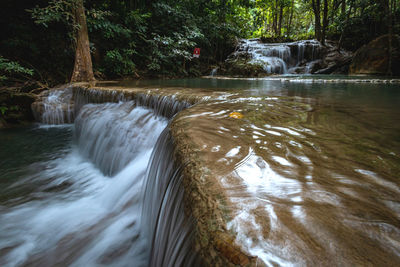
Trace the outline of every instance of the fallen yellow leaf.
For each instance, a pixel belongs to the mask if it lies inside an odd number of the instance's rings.
[[[238,112],[233,112],[229,114],[229,117],[237,119],[239,119],[243,118],[243,114],[242,114]]]

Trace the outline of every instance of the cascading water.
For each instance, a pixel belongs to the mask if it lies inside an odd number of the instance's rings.
[[[73,123],[75,114],[73,106],[74,106],[73,101],[72,87],[66,87],[68,88],[47,91],[43,97],[42,96],[42,101],[36,102],[32,105],[32,109],[36,120],[41,122],[45,124],[64,124]]]
[[[82,107],[73,125],[74,140],[63,153],[47,162],[40,163],[40,169],[23,180],[27,183],[43,185],[32,201],[29,195],[26,201],[20,200],[20,204],[1,207],[0,218],[0,266],[51,266],[58,265],[83,266],[161,266],[175,266],[180,263],[197,263],[191,252],[190,220],[183,214],[183,190],[180,184],[179,168],[175,168],[172,158],[171,140],[164,137],[169,135],[167,129],[158,142],[155,152],[151,155],[158,138],[168,122],[167,117],[158,115],[163,114],[171,116],[189,104],[161,97],[157,105],[155,98],[140,96],[138,101],[98,104],[84,104],[81,96]],[[138,104],[151,104],[158,107],[155,112]],[[146,214],[150,206],[159,212]],[[151,186],[156,180],[158,184],[157,189]],[[157,190],[164,194],[161,200]]]
[[[218,71],[218,68],[213,68],[210,73],[211,78],[212,77],[216,75]]]
[[[229,62],[238,58],[242,58],[249,63],[263,66],[266,73],[273,74],[284,74],[292,72],[291,68],[297,67],[303,64],[314,61],[321,56],[321,45],[318,41],[312,40],[308,40],[289,43],[263,43],[258,39],[241,40],[236,50],[228,59]]]
[[[122,102],[117,104],[113,103],[104,104],[100,105],[96,104],[89,104],[84,106],[81,110],[75,124],[75,133],[80,153],[91,160],[104,174],[112,176],[120,171],[140,153],[153,147],[155,142],[161,132],[165,127],[165,123],[160,123],[161,117],[156,117],[153,112],[147,109],[135,106],[133,102]]]
[[[251,54],[251,63],[258,63],[263,65],[266,72],[269,73],[287,73],[287,61],[291,58],[290,48],[287,46],[283,46],[279,44],[264,44],[259,42],[255,40],[245,40],[242,50],[246,51],[247,53]]]
[[[142,213],[143,223],[142,229],[145,231],[151,245],[149,266],[201,266],[202,264],[200,257],[192,252],[191,244],[193,235],[192,229],[193,221],[185,216],[184,212],[183,191],[181,184],[181,169],[174,164],[173,151],[173,142],[167,127],[161,135],[157,143],[148,169]]]
[[[300,43],[298,44],[297,61],[298,63],[296,64],[300,64],[303,61],[304,57],[305,47],[304,43]]]

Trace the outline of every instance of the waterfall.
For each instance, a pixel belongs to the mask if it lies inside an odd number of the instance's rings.
[[[213,68],[210,73],[211,78],[212,77],[216,75],[218,70],[218,68]]]
[[[322,46],[317,40],[309,40],[287,43],[263,43],[258,39],[245,40],[240,40],[239,44],[235,52],[228,57],[227,61],[234,61],[239,59],[243,60],[249,64],[261,65],[267,74],[285,74],[294,72],[295,68],[316,60],[321,57]]]
[[[190,106],[189,102],[182,101],[178,101],[173,95],[172,97],[168,96],[157,96],[141,94],[136,94],[135,98],[137,105],[151,108],[156,114],[163,116],[170,119],[177,113]]]
[[[105,175],[111,176],[120,171],[141,152],[151,148],[165,126],[166,119],[155,115],[151,110],[136,106],[133,101],[125,102],[101,104],[89,104],[84,106],[81,110],[75,122],[75,133],[80,153],[91,160]],[[136,141],[133,143],[129,140]]]
[[[303,44],[302,42],[298,44],[297,59],[297,65],[298,65],[303,61],[304,57],[305,47],[304,42]]]
[[[287,73],[287,62],[291,56],[291,52],[289,47],[284,45],[278,44],[264,44],[257,41],[258,40],[246,40],[242,49],[251,55],[251,63],[262,64],[264,68],[267,73],[278,73],[282,74]]]
[[[81,108],[85,105],[91,103],[104,103],[109,102],[116,103],[122,101],[127,101],[132,100],[132,97],[126,96],[123,92],[115,90],[103,90],[88,88],[81,87],[73,87],[74,110],[75,113],[78,114]]]
[[[152,155],[151,160],[147,172],[147,180],[145,190],[142,213],[142,227],[148,235],[151,248],[149,256],[150,262],[149,266],[201,266],[202,264],[199,256],[192,252],[193,224],[192,220],[184,214],[183,188],[181,184],[181,166],[176,166],[173,156],[173,142],[167,127],[159,138]]]
[[[130,97],[115,91],[105,91],[89,89],[76,90],[73,94],[67,89],[69,95],[74,95],[77,115],[73,127],[74,140],[66,151],[46,162],[41,162],[38,171],[25,179],[24,183],[39,183],[43,185],[32,200],[8,207],[1,207],[0,220],[2,227],[0,234],[0,266],[50,266],[59,265],[82,266],[193,266],[201,263],[192,248],[193,221],[189,215],[185,215],[184,210],[182,179],[179,166],[173,160],[173,144],[167,127],[168,119],[190,104],[168,97],[158,97],[143,95]],[[116,103],[92,103],[104,101],[116,101]],[[58,98],[63,93],[57,92]]]
[[[132,93],[115,90],[106,90],[71,86],[63,89],[50,90],[41,95],[40,100],[33,103],[32,108],[36,121],[51,125],[56,124],[73,123],[75,118],[86,104],[95,103],[114,103],[130,101],[134,101],[136,105],[146,107],[152,109],[155,114],[171,119],[176,113],[192,105],[188,102],[176,100],[174,96],[158,96],[139,93]]]
[[[41,97],[41,101],[34,102],[32,105],[32,110],[36,120],[45,124],[63,124],[72,123],[74,119],[75,114],[73,106],[74,106],[72,96],[72,87],[68,87],[64,88],[52,90],[45,92]]]

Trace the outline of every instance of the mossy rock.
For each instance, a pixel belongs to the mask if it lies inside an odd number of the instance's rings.
[[[12,89],[4,88],[0,88],[0,106],[1,110],[0,115],[2,122],[0,125],[4,126],[10,126],[10,124],[18,124],[31,121],[34,119],[31,108],[31,104],[36,100],[36,95],[29,93],[22,93]]]
[[[360,48],[354,55],[352,63],[350,67],[350,74],[363,74],[384,75],[388,74],[389,66],[389,35],[383,35],[372,41],[368,44]],[[391,55],[392,59],[391,66],[391,70],[393,75],[400,75],[400,38],[397,34],[392,37],[392,48]]]
[[[250,60],[246,59],[238,58],[240,59],[231,60],[226,62],[224,68],[225,69],[224,74],[238,76],[250,77],[254,77],[267,76],[268,74],[265,70],[263,64],[255,62],[250,62]]]

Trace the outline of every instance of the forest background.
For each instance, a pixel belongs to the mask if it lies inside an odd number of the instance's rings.
[[[210,72],[210,67],[221,62],[234,50],[238,38],[260,38],[266,42],[280,42],[307,39],[317,39],[323,43],[325,39],[336,41],[340,47],[354,51],[382,34],[400,33],[400,7],[399,0],[214,0],[210,1],[202,0],[135,0],[85,0],[84,4],[95,79],[137,78],[142,77],[172,77],[199,76]],[[74,0],[2,0],[0,10],[0,83],[7,85],[28,80],[37,80],[49,86],[70,81],[73,69],[76,44],[75,34],[77,26],[73,18]],[[197,59],[192,54],[195,47],[201,48],[201,57]]]

